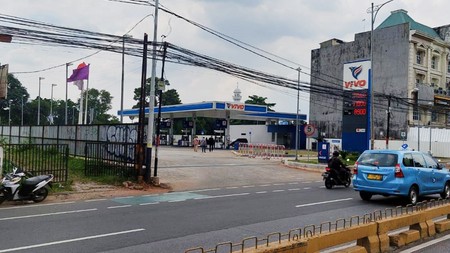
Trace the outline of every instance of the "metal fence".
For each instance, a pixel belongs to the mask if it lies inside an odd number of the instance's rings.
[[[4,151],[3,168],[3,172],[8,172],[12,171],[12,165],[21,168],[21,169],[34,175],[49,174],[54,174],[54,182],[66,182],[68,175],[68,145],[62,144],[9,144],[3,145]]]
[[[124,143],[87,142],[85,148],[85,176],[104,176],[106,175],[117,176],[125,178],[133,178],[137,177],[139,172],[136,168],[137,159],[136,154],[137,144]],[[145,161],[145,156],[142,160]]]

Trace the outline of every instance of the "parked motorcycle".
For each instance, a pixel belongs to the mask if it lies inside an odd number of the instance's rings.
[[[51,182],[54,177],[52,174],[35,176],[32,176],[28,173],[22,172],[15,166],[12,173],[6,173],[4,177],[1,181],[0,188],[0,204],[6,200],[15,201],[30,200],[36,203],[44,201],[48,195],[49,189],[52,187]]]
[[[342,185],[346,187],[349,187],[351,183],[351,179],[352,175],[350,169],[346,168],[346,172],[345,175],[341,175],[340,178],[342,178],[342,180],[338,178],[334,175],[336,173],[331,173],[331,168],[327,167],[326,167],[325,171],[322,175],[323,179],[325,182],[325,186],[327,189],[331,189],[334,186],[338,185]]]

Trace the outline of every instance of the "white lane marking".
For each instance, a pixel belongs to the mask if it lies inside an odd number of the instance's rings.
[[[50,203],[52,204],[39,204],[23,206],[18,206],[10,207],[0,208],[0,210],[17,209],[27,208],[36,207],[46,206],[59,205],[71,204],[75,203],[74,201],[70,201],[71,202]]]
[[[212,188],[208,189],[202,189],[196,190],[186,191],[189,192],[193,193],[197,192],[212,191],[221,190],[221,188]]]
[[[419,245],[402,251],[399,252],[401,253],[412,253],[418,251],[419,251],[422,249],[440,242],[450,239],[450,235],[446,235],[446,236],[441,237],[437,239],[423,243]]]
[[[123,205],[119,206],[112,206],[106,208],[111,209],[122,208],[131,207],[131,205]]]
[[[104,201],[108,199],[92,199],[90,200],[85,200],[85,202],[91,202]]]
[[[318,180],[320,181],[315,181],[315,183],[320,183],[324,180]]]
[[[312,181],[306,181],[302,183],[309,184],[307,183],[312,183]]]
[[[265,184],[261,185],[258,186],[262,187],[271,186],[269,185],[271,184]]]
[[[295,185],[300,183],[298,182],[291,182],[293,183],[289,183],[289,185]]]
[[[245,185],[247,186],[242,186],[242,188],[251,188],[256,186],[254,185]]]
[[[325,186],[321,186],[318,188],[325,188]]]
[[[92,209],[77,210],[71,211],[60,212],[41,214],[32,215],[20,216],[12,217],[0,218],[0,221],[8,220],[23,219],[27,218],[40,217],[56,215],[66,214],[77,213],[93,211],[97,211],[99,209],[95,208],[94,208]]]
[[[258,191],[260,192],[255,192],[256,194],[260,194],[267,193],[267,191]]]
[[[211,196],[207,196],[195,198],[193,199],[197,200],[207,199],[220,198],[226,197],[241,196],[248,195],[251,193],[241,193],[237,194],[233,194],[223,195]]]
[[[150,202],[148,203],[144,203],[138,204],[141,206],[149,205],[160,204],[160,202]]]
[[[302,189],[307,190],[311,189],[311,187],[305,187]]]
[[[186,199],[182,199],[180,200],[176,200],[166,201],[169,203],[173,203],[186,201]]]
[[[128,199],[136,197],[134,196],[127,196],[123,197],[117,197],[114,199]]]
[[[281,186],[286,184],[284,183],[275,183],[271,185],[275,186]]]
[[[238,187],[226,187],[226,189],[236,189],[240,187]]]
[[[288,189],[288,191],[297,191],[301,189],[299,188],[291,188],[293,189]]]
[[[340,199],[327,201],[311,203],[307,204],[297,205],[294,207],[302,207],[318,205],[330,203],[346,201],[354,199],[352,198],[347,198],[345,199]]]
[[[272,192],[276,193],[277,192],[284,192],[286,190],[273,190]]]
[[[0,250],[0,253],[24,250],[42,247],[73,242],[87,240],[105,237],[112,236],[120,235],[123,234],[132,233],[144,231],[145,229],[142,228],[138,229],[131,230],[116,232],[112,233],[102,234],[91,236],[77,238],[65,240],[51,242],[45,243],[26,246],[19,247],[2,250]]]

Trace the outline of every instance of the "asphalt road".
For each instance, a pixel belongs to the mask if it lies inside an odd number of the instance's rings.
[[[279,161],[265,160],[236,157],[228,151],[217,151],[205,154],[195,153],[190,150],[164,149],[161,154],[160,178],[173,186],[176,191],[166,194],[72,202],[33,204],[10,206],[0,208],[0,230],[5,231],[0,238],[0,252],[110,252],[145,252],[166,253],[183,252],[190,248],[201,246],[206,250],[215,247],[218,243],[227,241],[239,242],[244,238],[254,236],[263,237],[272,232],[286,232],[292,229],[358,215],[401,205],[399,198],[374,197],[372,202],[363,202],[352,188],[337,187],[331,190],[325,189],[319,173],[313,173],[281,166]],[[229,252],[228,248],[221,248],[221,252]]]

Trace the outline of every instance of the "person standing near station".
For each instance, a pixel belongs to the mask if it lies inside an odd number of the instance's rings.
[[[200,142],[200,145],[202,149],[202,152],[205,153],[206,153],[207,143],[206,139],[205,138],[204,136]]]
[[[215,141],[213,137],[211,136],[208,140],[209,152],[212,152],[214,149]]]

